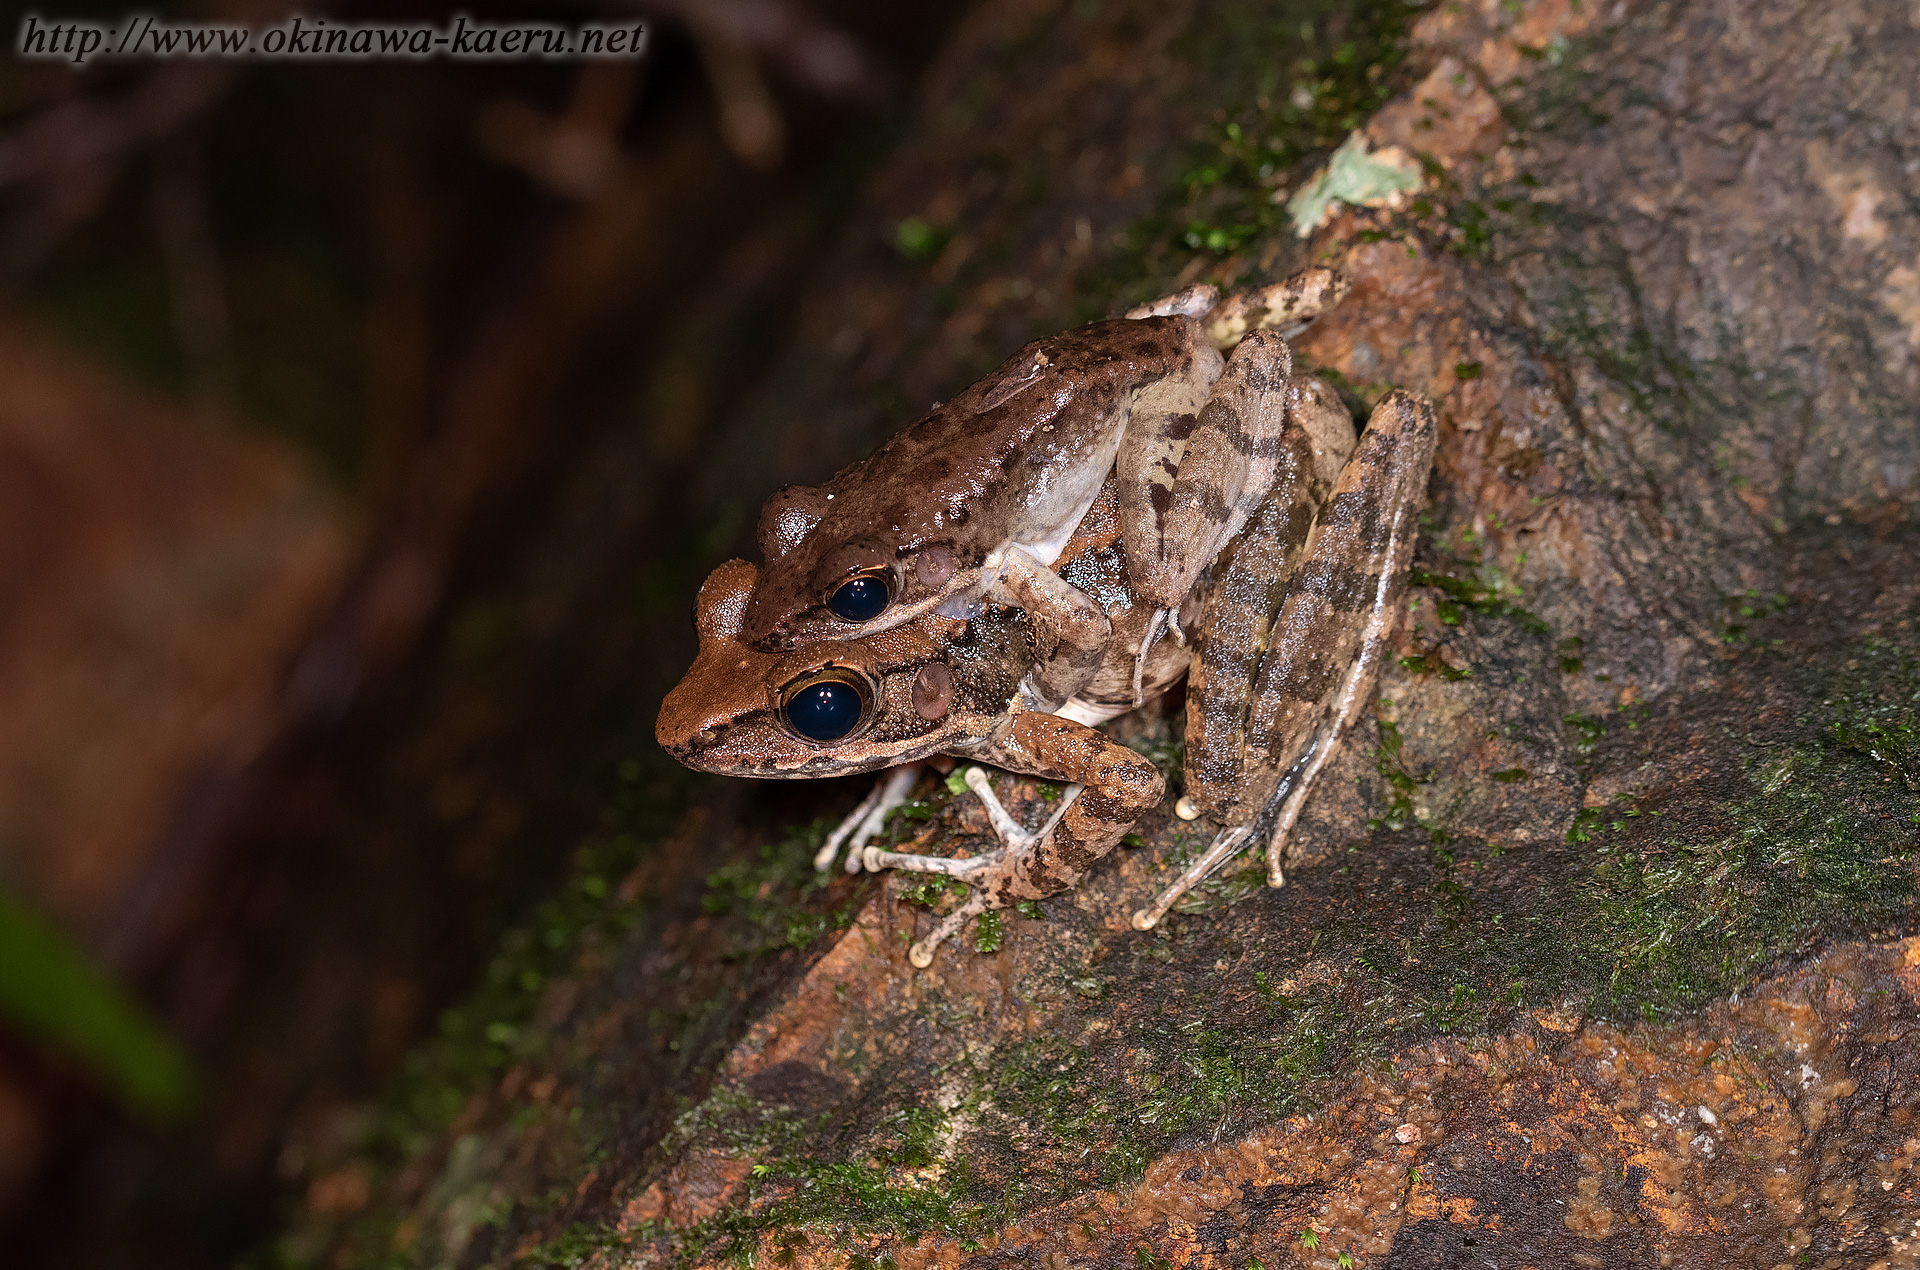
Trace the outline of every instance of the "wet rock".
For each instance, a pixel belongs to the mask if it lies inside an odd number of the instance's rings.
[[[1912,581],[1920,384],[1908,275],[1920,257],[1916,24],[1904,8],[1736,4],[1449,4],[1413,21],[1395,87],[1359,125],[1375,145],[1424,155],[1425,189],[1399,206],[1341,210],[1302,244],[1279,209],[1341,135],[1286,173],[1244,164],[1263,234],[1202,233],[1221,177],[1175,184],[1196,229],[1144,218],[1138,255],[1103,262],[1072,217],[1144,211],[1127,144],[1189,120],[1229,164],[1267,128],[1330,129],[1310,108],[1337,81],[1272,25],[1172,6],[1076,6],[1045,39],[1029,13],[988,5],[959,34],[930,83],[930,114],[875,189],[872,222],[919,213],[954,230],[934,261],[878,260],[865,237],[823,280],[778,405],[738,424],[742,437],[824,401],[832,436],[880,429],[884,383],[951,392],[973,350],[1012,348],[1123,262],[1140,294],[1323,259],[1340,265],[1355,289],[1298,347],[1359,412],[1393,385],[1433,396],[1443,432],[1411,606],[1372,730],[1331,763],[1303,818],[1286,888],[1231,865],[1148,934],[1126,917],[1212,837],[1161,807],[1074,892],[979,927],[917,974],[905,954],[955,896],[921,880],[801,880],[820,826],[715,873],[700,916],[658,876],[659,913],[594,950],[572,1010],[525,1044],[559,1087],[543,1100],[471,1082],[459,1121],[417,1139],[388,1208],[350,1228],[312,1218],[296,1238],[347,1265],[376,1247],[467,1264],[755,1264],[1309,1266],[1915,1264],[1912,1126],[1915,817],[1920,815],[1920,594]],[[973,852],[987,841],[978,803],[932,778],[891,832],[900,849]],[[1049,155],[1086,136],[1069,191],[1011,193],[999,174],[1032,155],[952,124],[990,99]],[[469,1138],[502,1162],[457,1254],[445,1236],[445,1184]],[[1177,773],[1179,710],[1167,702],[1116,723],[1114,733]],[[1149,124],[1098,89],[1088,66],[1121,67],[1154,107]],[[1009,810],[1037,824],[1059,791],[1009,778]],[[1307,38],[1373,39],[1344,11]],[[1234,75],[1243,49],[1295,76]]]

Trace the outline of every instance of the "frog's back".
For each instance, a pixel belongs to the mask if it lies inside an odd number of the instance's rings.
[[[1218,363],[1193,319],[1174,316],[1104,321],[1033,342],[988,376],[902,430],[868,458],[843,470],[818,490],[785,490],[768,504],[805,507],[792,531],[761,535],[767,562],[747,618],[747,636],[751,641],[776,640],[788,620],[816,603],[848,544],[860,542],[877,556],[905,553],[933,543],[949,548],[963,569],[1003,544],[1033,542],[1070,532],[1110,470],[1133,401],[1143,389],[1172,377],[1207,375]]]
[[[1191,374],[1196,358],[1194,323],[1178,317],[1100,322],[1032,343],[994,372],[900,432],[865,461],[844,470],[824,487],[835,503],[815,533],[822,540],[879,529],[907,549],[928,541],[996,545],[1019,520],[1031,517],[1063,474],[1098,464],[1091,488],[1097,490],[1134,396],[1147,385],[1172,375]]]

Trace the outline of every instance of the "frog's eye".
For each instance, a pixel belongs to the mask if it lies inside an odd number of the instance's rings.
[[[880,573],[870,573],[851,578],[832,592],[828,599],[828,606],[838,617],[850,622],[866,622],[880,615],[892,600],[891,576]]]
[[[847,672],[831,669],[805,677],[788,686],[783,695],[780,714],[787,727],[801,737],[818,742],[831,742],[846,738],[858,729],[868,714],[871,695],[865,683]]]

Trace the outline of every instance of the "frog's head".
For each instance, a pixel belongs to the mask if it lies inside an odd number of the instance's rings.
[[[697,603],[698,656],[693,666],[665,700],[656,725],[656,739],[677,761],[701,771],[779,779],[823,777],[875,770],[966,745],[984,738],[1004,715],[1027,657],[1024,627],[1004,620],[986,624],[977,632],[964,623],[928,618],[863,638],[817,643],[796,651],[768,653],[742,640],[743,617],[760,572],[749,562],[733,561],[719,567],[703,585]]]
[[[950,614],[967,608],[968,588],[979,575],[978,561],[963,561],[954,547],[941,542],[900,543],[876,527],[889,519],[881,510],[852,506],[855,493],[790,485],[778,491],[763,507],[757,534],[766,566],[744,611],[741,636],[746,643],[761,649],[788,649],[817,642],[856,639],[898,627],[943,606]],[[964,507],[954,514],[964,519]]]

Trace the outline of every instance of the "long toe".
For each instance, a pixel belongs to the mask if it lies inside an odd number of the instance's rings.
[[[945,917],[928,936],[912,945],[909,951],[909,960],[917,969],[925,969],[931,966],[938,947],[964,926],[966,922],[986,911],[985,893],[977,888],[966,902]]]

